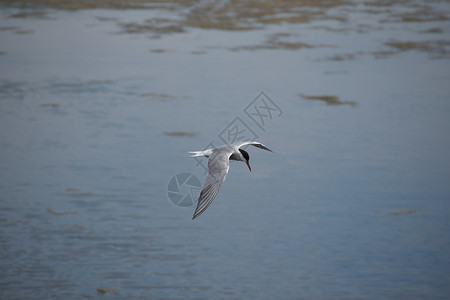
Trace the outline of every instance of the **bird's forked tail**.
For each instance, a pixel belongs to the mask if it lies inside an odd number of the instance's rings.
[[[188,152],[192,155],[189,157],[202,157],[200,156],[209,157],[212,153],[212,149],[206,149],[208,150],[200,151],[190,151]]]

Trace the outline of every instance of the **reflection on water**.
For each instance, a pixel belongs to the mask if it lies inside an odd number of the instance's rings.
[[[423,2],[405,1],[264,1],[59,1],[31,0],[1,5],[0,27],[0,291],[1,299],[88,299],[98,297],[148,299],[270,298],[299,299],[446,299],[450,293],[449,187],[450,167],[448,130],[449,126],[449,4],[444,1]],[[210,209],[201,218],[191,221],[194,206],[183,208],[173,205],[167,197],[168,182],[177,174],[188,173],[204,180],[203,169],[186,156],[191,149],[201,149],[211,142],[220,145],[223,132],[238,120],[248,128],[256,138],[275,151],[271,158],[252,150],[252,173],[239,164],[231,163],[228,178]],[[282,113],[269,121],[264,109],[253,102],[263,89]]]

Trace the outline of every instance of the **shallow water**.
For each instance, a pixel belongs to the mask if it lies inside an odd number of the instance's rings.
[[[153,9],[116,9],[111,8],[61,7],[25,8],[1,6],[0,26],[0,299],[80,299],[101,297],[139,299],[219,299],[242,298],[321,299],[446,299],[450,293],[450,184],[450,119],[449,2],[375,4],[330,2],[333,6],[276,8],[281,12],[275,15],[270,7],[250,8],[242,6],[231,12],[225,1],[221,10],[201,1],[186,7],[173,2]],[[168,185],[173,176],[186,171],[204,181],[204,169],[195,160],[186,158],[188,152],[223,143],[237,127],[243,131],[240,136],[257,138],[276,153],[249,147],[252,169],[250,174],[243,163],[233,162],[227,180],[213,204],[196,221],[191,221],[194,207],[178,208],[168,199]],[[235,14],[239,19],[222,18]],[[255,104],[262,116],[255,115]]]

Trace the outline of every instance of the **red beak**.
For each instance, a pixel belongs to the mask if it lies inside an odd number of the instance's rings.
[[[250,168],[249,162],[246,162],[247,165],[250,171],[251,171],[251,166]]]

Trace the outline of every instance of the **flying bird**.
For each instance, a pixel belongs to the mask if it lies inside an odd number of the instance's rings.
[[[242,142],[242,141],[202,151],[191,151],[192,157],[197,157],[201,156],[208,157],[208,174],[199,197],[197,206],[192,219],[196,218],[205,211],[215,198],[225,179],[229,169],[229,160],[244,161],[251,172],[248,152],[240,148],[246,145],[250,145],[272,152],[274,152],[261,143],[253,141]]]

